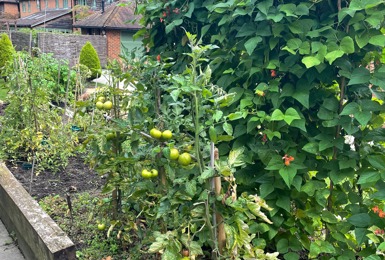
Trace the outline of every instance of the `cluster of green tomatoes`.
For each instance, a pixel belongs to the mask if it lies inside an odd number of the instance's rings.
[[[156,169],[146,170],[148,169],[143,169],[141,173],[141,175],[144,179],[148,179],[153,178],[158,176],[158,171]]]
[[[180,154],[178,149],[176,148],[170,148],[169,159],[175,161],[176,161],[182,166],[187,166],[191,164],[192,158],[189,152],[184,152]],[[173,135],[171,131],[169,130],[161,131],[155,128],[150,129],[150,136],[155,139],[161,141],[167,141],[171,139]],[[158,176],[158,171],[155,169],[150,170],[146,169],[142,169],[141,176],[145,179],[153,178]]]
[[[97,98],[96,103],[96,107],[101,110],[103,109],[106,110],[111,110],[113,106],[113,103],[110,101],[106,101],[105,97],[103,96],[101,96]]]
[[[176,148],[172,148],[171,147],[169,156],[171,160],[178,160],[178,163],[183,166],[188,166],[191,162],[192,159],[190,154],[187,152],[185,152],[181,154],[179,154],[179,150]],[[173,135],[171,131],[170,130],[166,130],[162,132],[159,130],[155,128],[154,128],[150,130],[150,135],[155,139],[162,141],[166,141],[171,139]]]

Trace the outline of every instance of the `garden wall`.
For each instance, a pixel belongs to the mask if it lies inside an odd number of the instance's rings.
[[[27,260],[76,260],[75,247],[73,243],[61,229],[27,192],[8,169],[4,163],[0,163],[0,218],[9,232],[14,232],[16,236],[18,244],[23,254]]]
[[[26,33],[15,31],[10,31],[9,36],[16,50],[19,51],[23,50],[30,51],[31,46],[34,46],[33,40],[32,33]]]
[[[98,35],[84,35],[68,34],[46,33],[38,33],[37,38],[32,37],[31,33],[27,33],[14,31],[8,33],[13,44],[18,51],[23,50],[30,51],[31,47],[38,47],[44,53],[51,53],[58,59],[68,60],[71,66],[77,63],[80,51],[83,45],[88,41],[90,41],[98,53],[102,67],[105,67],[107,63],[107,40],[105,37]],[[5,31],[0,31],[0,32],[7,32]]]
[[[55,58],[69,60],[71,65],[73,65],[77,63],[80,51],[84,44],[88,41],[93,45],[97,52],[102,66],[103,68],[107,63],[107,41],[105,37],[98,35],[84,35],[62,34],[42,33],[38,33],[38,46],[42,52],[47,53],[53,53]]]

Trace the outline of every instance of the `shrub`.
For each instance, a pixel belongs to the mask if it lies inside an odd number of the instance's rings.
[[[84,65],[88,67],[91,71],[92,72],[91,79],[98,77],[96,76],[101,74],[101,69],[100,60],[96,51],[90,42],[87,42],[82,48],[80,54],[79,63]]]
[[[15,51],[14,47],[13,47],[12,43],[7,34],[3,33],[0,38],[0,68],[4,67],[9,60],[10,62],[10,60],[12,56]]]

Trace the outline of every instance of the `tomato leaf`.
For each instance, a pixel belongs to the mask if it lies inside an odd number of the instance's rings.
[[[223,128],[226,133],[230,136],[234,135],[233,134],[233,129],[232,125],[226,122],[223,124]]]

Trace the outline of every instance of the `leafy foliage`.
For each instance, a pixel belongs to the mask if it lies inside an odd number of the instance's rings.
[[[69,125],[65,124],[62,120],[62,108],[53,106],[51,102],[52,94],[49,83],[56,84],[58,79],[49,77],[49,64],[44,57],[40,58],[32,58],[28,54],[19,52],[14,57],[15,62],[11,64],[6,72],[8,76],[6,87],[10,89],[7,99],[9,102],[5,110],[5,114],[1,119],[2,128],[0,134],[1,144],[4,148],[1,155],[3,159],[10,159],[23,162],[36,163],[36,169],[50,169],[54,171],[59,170],[60,166],[65,166],[73,152],[76,138],[72,133]],[[48,77],[42,77],[43,74]]]
[[[217,132],[232,136],[231,142],[218,144],[220,155],[226,155],[237,147],[244,147],[244,167],[234,172],[238,192],[259,190],[260,195],[274,209],[269,213],[274,225],[266,227],[259,225],[253,230],[260,237],[254,242],[265,248],[276,250],[286,259],[298,259],[303,257],[311,259],[374,257],[383,251],[371,228],[374,223],[381,227],[384,223],[380,216],[371,214],[371,206],[384,207],[382,192],[384,184],[382,173],[384,131],[380,128],[383,123],[384,60],[382,51],[385,45],[383,32],[384,18],[382,14],[385,8],[383,1],[375,0],[331,1],[276,1],[272,0],[256,1],[231,0],[227,1],[170,1],[145,1],[137,7],[149,29],[142,29],[138,34],[143,36],[151,54],[160,55],[162,59],[173,58],[174,64],[171,70],[178,72],[193,61],[190,57],[182,54],[190,51],[185,31],[196,33],[203,44],[216,44],[219,48],[208,50],[203,63],[211,68],[211,77],[214,83],[233,96],[229,106],[223,106],[220,113],[227,124],[215,126]]]
[[[91,42],[87,42],[82,48],[80,52],[79,59],[79,64],[85,65],[86,66],[90,69],[92,74],[90,79],[94,79],[95,78],[99,75],[101,75],[101,66],[100,62],[99,57],[95,49],[92,45]]]
[[[102,95],[104,100],[112,100],[114,105],[111,110],[95,110],[94,125],[89,125],[85,142],[90,162],[102,174],[108,176],[103,192],[110,193],[115,210],[111,214],[111,218],[118,221],[110,226],[110,230],[124,230],[122,238],[128,242],[137,241],[129,251],[134,254],[148,248],[148,253],[160,253],[163,259],[177,259],[182,257],[182,251],[187,250],[192,258],[197,257],[217,258],[221,253],[225,257],[234,257],[241,256],[262,259],[275,259],[278,253],[267,255],[255,243],[255,235],[250,231],[256,227],[255,220],[272,223],[263,211],[273,210],[266,205],[264,200],[252,193],[245,193],[237,199],[233,173],[244,164],[240,150],[234,149],[229,158],[218,161],[218,173],[208,166],[214,151],[209,149],[212,141],[219,144],[231,139],[230,135],[217,131],[215,125],[226,124],[218,107],[231,105],[232,96],[210,83],[211,71],[209,67],[204,70],[194,70],[202,65],[206,52],[217,47],[213,45],[202,46],[193,35],[188,34],[192,53],[187,54],[193,59],[183,74],[168,74],[166,70],[171,64],[151,60],[148,56],[124,68],[118,63],[109,64],[114,80],[110,86],[96,95],[95,103]],[[178,149],[180,153],[189,153],[194,160],[190,163],[184,164],[170,157],[170,149]],[[150,132],[154,127],[162,131],[169,130],[173,133],[171,139],[167,140],[151,137]],[[225,176],[223,186],[226,193],[214,195],[211,183],[214,178],[220,179]],[[216,236],[218,225],[222,226],[223,234],[227,233],[229,237],[220,250]],[[143,169],[157,169],[160,175],[156,178],[142,178],[141,173]],[[118,87],[118,82],[125,82],[124,86]],[[140,219],[141,225],[133,220]],[[218,218],[218,223],[212,220]]]
[[[10,61],[12,57],[15,52],[15,50],[7,34],[3,33],[0,36],[0,68],[2,68]]]

